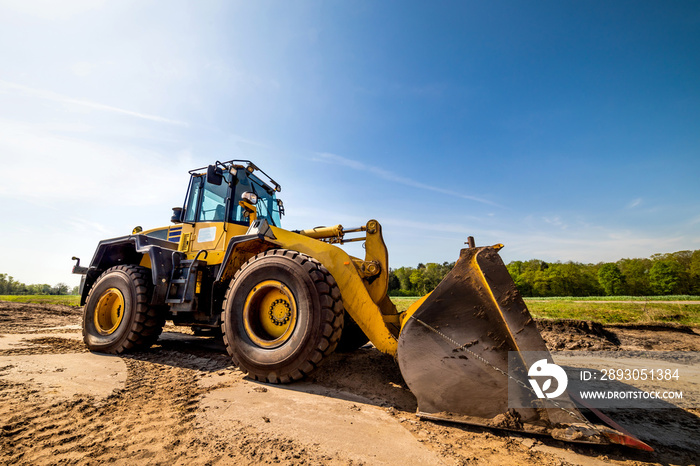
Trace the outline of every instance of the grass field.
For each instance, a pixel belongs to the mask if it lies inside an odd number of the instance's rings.
[[[525,298],[526,305],[535,318],[589,320],[605,324],[632,323],[674,323],[692,326],[700,326],[700,304],[687,304],[671,302],[647,302],[645,298],[633,297],[609,297],[579,298],[564,297],[560,298]],[[406,310],[418,297],[392,297],[391,299],[400,311]],[[700,297],[692,296],[650,297],[654,301],[700,301]],[[600,302],[602,301],[617,301],[615,302]]]
[[[26,303],[51,304],[57,304],[73,306],[79,306],[80,296],[76,295],[0,295],[0,301],[4,301]]]
[[[686,295],[668,295],[666,296],[600,296],[578,297],[547,297],[523,298],[527,301],[599,301],[639,301],[643,302],[648,301],[700,301],[700,296]]]
[[[533,316],[537,318],[560,319],[574,319],[589,320],[605,324],[630,323],[674,323],[692,326],[700,326],[700,304],[676,302],[650,302],[638,297],[610,297],[578,298],[564,297],[562,298],[525,298],[525,302]],[[79,306],[79,295],[0,295],[0,301],[25,302],[44,304],[57,304]],[[418,297],[392,297],[391,299],[400,311],[405,311]],[[694,296],[649,297],[653,301],[700,301],[700,297]]]
[[[643,301],[627,302],[610,302],[559,300],[541,300],[527,299],[526,303],[532,315],[538,318],[561,319],[565,318],[589,320],[605,324],[626,323],[674,323],[692,326],[700,326],[700,304],[686,304],[666,302],[647,302]]]

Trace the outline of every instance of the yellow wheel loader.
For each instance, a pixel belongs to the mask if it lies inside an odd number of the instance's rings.
[[[83,334],[86,345],[92,351],[116,353],[148,347],[156,341],[166,320],[202,331],[220,331],[229,355],[238,367],[257,380],[272,383],[287,383],[302,379],[317,368],[334,350],[352,351],[370,341],[377,350],[393,355],[409,388],[417,398],[419,417],[549,435],[562,440],[601,444],[617,443],[644,449],[650,448],[622,430],[598,425],[585,418],[567,395],[545,405],[525,383],[514,383],[509,370],[509,352],[526,371],[536,365],[529,352],[544,352],[551,363],[543,340],[498,253],[501,245],[464,248],[455,266],[433,292],[414,303],[407,311],[399,313],[387,294],[389,273],[387,250],[379,221],[369,220],[365,225],[349,229],[340,225],[295,231],[282,229],[283,202],[276,197],[281,186],[249,160],[233,160],[190,171],[191,178],[183,207],[174,208],[170,226],[144,231],[138,226],[131,235],[100,241],[89,267],[81,267],[79,258],[72,271],[81,274],[81,303],[84,307]],[[362,240],[366,253],[364,259],[348,255],[339,245]],[[530,400],[526,408],[509,408],[509,399]]]

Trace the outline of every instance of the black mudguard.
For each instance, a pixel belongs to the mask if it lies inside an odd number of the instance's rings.
[[[81,283],[81,305],[84,305],[88,294],[92,286],[100,275],[111,267],[124,264],[139,264],[145,254],[150,256],[152,279],[154,286],[154,292],[151,303],[155,305],[164,303],[173,266],[173,256],[178,255],[180,259],[185,259],[185,254],[176,250],[178,244],[144,235],[129,235],[100,241],[91,262],[84,279]]]

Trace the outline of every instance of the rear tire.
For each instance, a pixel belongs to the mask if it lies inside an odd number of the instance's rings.
[[[301,379],[310,373],[329,355],[334,351],[342,333],[344,312],[340,292],[334,279],[322,264],[309,256],[295,251],[276,249],[261,253],[247,261],[236,274],[230,285],[225,298],[221,317],[223,338],[228,352],[235,364],[241,369],[257,380],[273,383],[287,383]]]
[[[91,351],[119,354],[125,351],[138,348],[147,348],[157,341],[164,324],[163,311],[156,307],[149,306],[152,290],[150,271],[143,267],[131,265],[123,265],[110,268],[99,277],[88,294],[83,313],[83,340]]]

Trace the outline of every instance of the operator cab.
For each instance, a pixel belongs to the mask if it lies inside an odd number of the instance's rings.
[[[266,220],[272,226],[281,227],[281,217],[284,213],[283,202],[275,197],[281,189],[279,185],[251,162],[246,160],[233,160],[228,162],[218,162],[214,165],[190,171],[191,179],[183,208],[174,208],[172,221],[176,223],[225,222],[243,225],[249,225],[249,218],[245,208],[240,205],[242,200],[256,207],[257,218]],[[257,171],[269,179],[269,185],[253,173]]]

